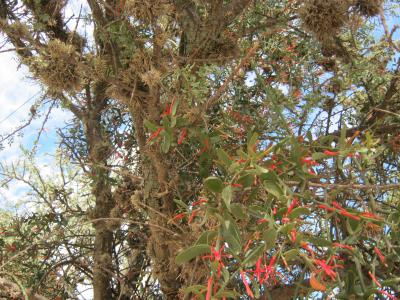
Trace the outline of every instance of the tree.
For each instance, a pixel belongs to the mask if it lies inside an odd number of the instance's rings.
[[[23,63],[29,67],[33,77],[43,84],[47,99],[73,113],[75,120],[60,130],[62,156],[80,167],[79,176],[70,178],[82,187],[85,181],[90,182],[90,193],[84,197],[88,207],[82,206],[82,197],[74,201],[75,209],[70,206],[74,193],[67,193],[66,182],[60,185],[51,184],[38,196],[49,203],[41,213],[58,215],[60,219],[45,220],[44,224],[64,222],[72,234],[62,240],[74,246],[53,245],[60,255],[50,254],[49,269],[68,257],[64,265],[74,267],[67,285],[72,291],[61,294],[41,288],[43,281],[30,282],[20,274],[24,286],[35,286],[35,291],[49,297],[72,297],[78,290],[79,281],[91,281],[95,299],[208,299],[239,298],[288,299],[323,295],[342,299],[398,297],[400,274],[398,175],[400,128],[399,123],[398,60],[399,43],[394,40],[397,27],[390,28],[387,17],[398,12],[398,1],[362,0],[251,1],[125,0],[83,1],[78,15],[68,20],[62,14],[69,1],[30,0],[17,1],[1,0],[0,5],[0,29]],[[382,23],[384,34],[376,40],[378,20]],[[82,230],[89,236],[76,244]],[[16,172],[3,172],[12,178],[18,177]],[[93,237],[87,227],[93,224]]]

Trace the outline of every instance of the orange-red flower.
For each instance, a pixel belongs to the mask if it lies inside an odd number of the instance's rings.
[[[185,128],[181,134],[181,135],[178,141],[178,145],[180,145],[183,141],[187,133],[187,128]]]
[[[331,266],[326,263],[326,260],[321,260],[315,259],[314,261],[317,265],[321,267],[325,274],[329,276],[333,280],[337,279],[336,278],[337,273],[333,270],[336,268],[343,268],[343,266],[339,265],[337,265]]]
[[[324,204],[321,204],[317,205],[317,207],[330,212],[334,212],[335,210],[335,209]]]
[[[289,206],[287,212],[287,214],[290,214],[295,207],[299,204],[298,198],[296,197],[294,197],[292,202]]]
[[[213,283],[213,278],[211,275],[209,279],[208,278],[207,289],[206,300],[211,300],[212,287]]]
[[[148,143],[157,137],[164,128],[163,127],[159,127],[158,129],[151,134],[147,142]]]
[[[250,288],[249,284],[246,277],[246,273],[243,271],[241,271],[240,274],[242,280],[245,286],[246,290],[246,292],[250,298],[254,299],[254,295]]]
[[[351,246],[338,243],[333,243],[333,247],[345,249],[352,251],[355,249]]]
[[[380,287],[382,287],[382,286],[379,282],[374,275],[375,274],[372,274],[369,270],[368,273],[372,280]]]
[[[382,264],[385,264],[383,265],[387,266],[385,259],[385,257],[380,250],[376,247],[374,247],[374,251],[378,256]]]
[[[325,150],[324,153],[325,155],[332,156],[337,156],[341,153],[332,151],[329,150]]]

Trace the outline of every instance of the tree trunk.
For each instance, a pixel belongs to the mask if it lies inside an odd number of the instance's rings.
[[[93,280],[94,300],[108,300],[113,299],[112,286],[112,276],[113,272],[112,255],[112,251],[113,233],[106,218],[110,218],[110,212],[115,206],[111,191],[111,187],[109,181],[109,170],[107,166],[107,160],[110,154],[111,147],[108,138],[103,131],[101,123],[101,111],[107,106],[107,100],[105,96],[105,84],[99,83],[94,86],[94,100],[91,104],[93,107],[84,118],[85,132],[88,141],[89,153],[89,157],[93,179],[92,191],[95,198],[95,206],[93,216],[93,225],[96,231],[95,236],[93,259],[94,260],[93,275]]]

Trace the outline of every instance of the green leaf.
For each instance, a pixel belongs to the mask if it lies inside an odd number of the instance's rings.
[[[305,236],[306,241],[307,240],[316,246],[321,247],[330,247],[332,244],[333,243],[325,239],[319,237],[309,236]]]
[[[195,258],[200,255],[208,253],[210,253],[210,245],[204,244],[199,244],[188,248],[184,250],[177,255],[175,259],[176,263],[181,264],[185,263]]]
[[[287,262],[293,261],[298,260],[296,259],[300,257],[299,252],[297,249],[293,249],[286,251],[283,255],[283,256]]]
[[[226,186],[222,191],[222,195],[221,195],[224,202],[229,212],[230,210],[231,212],[231,208],[230,204],[232,200],[233,192],[233,188],[229,185],[230,186]]]
[[[293,228],[294,230],[295,224],[293,223],[290,223],[286,224],[282,226],[278,229],[278,232],[280,232],[284,234],[288,234]]]
[[[220,148],[216,150],[217,155],[218,159],[224,166],[228,167],[232,164],[232,160],[228,157],[230,156],[222,149]]]
[[[270,228],[264,232],[262,238],[266,243],[266,250],[270,249],[275,246],[276,239],[277,237],[277,233],[276,229],[272,227],[273,228]]]
[[[247,216],[244,211],[242,205],[238,203],[234,203],[232,204],[231,205],[231,212],[234,217],[238,219],[243,220],[247,218]]]
[[[253,149],[254,145],[256,145],[257,141],[259,136],[258,133],[253,133],[250,139],[249,140],[247,145],[247,149],[249,154],[253,154],[256,152]]]
[[[163,133],[163,139],[161,143],[161,149],[163,153],[168,153],[171,143],[171,135],[165,131]]]
[[[237,226],[233,218],[226,213],[223,218],[222,216],[217,216],[220,220],[222,229],[222,235],[229,246],[233,251],[236,254],[240,253],[242,247],[241,242],[239,231]]]
[[[216,193],[221,193],[224,187],[224,185],[222,181],[217,177],[212,176],[205,179],[204,182],[205,187],[209,190]]]
[[[294,209],[293,209],[291,213],[289,215],[290,219],[295,219],[302,215],[306,215],[310,214],[310,210],[305,207],[298,207]]]
[[[175,116],[177,111],[177,109],[179,105],[179,100],[175,100],[177,101],[174,101],[172,108],[172,116]]]
[[[211,245],[215,238],[218,234],[218,232],[214,230],[209,230],[211,231],[207,231],[203,232],[196,242],[195,244],[197,245],[202,244]]]
[[[263,185],[266,191],[274,196],[279,199],[283,194],[283,192],[281,188],[276,182],[270,181],[264,181],[264,183]]]
[[[149,130],[153,132],[157,130],[159,128],[156,125],[148,120],[146,120],[145,119],[144,124]]]
[[[254,248],[247,252],[245,258],[242,263],[243,266],[246,267],[252,267],[264,252],[265,250],[265,245],[263,244],[259,244]]]
[[[202,285],[194,285],[190,286],[184,289],[184,295],[188,295],[192,293],[196,294],[200,294],[199,293],[206,289],[206,287]]]
[[[312,154],[312,159],[314,160],[318,160],[323,159],[327,157],[327,155],[321,152],[316,152]]]
[[[242,185],[244,188],[249,187],[253,184],[254,177],[250,174],[245,174],[247,175],[242,176],[238,179],[238,183]]]

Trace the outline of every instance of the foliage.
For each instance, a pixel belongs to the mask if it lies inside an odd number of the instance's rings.
[[[23,1],[22,8],[13,1],[0,1],[0,28],[35,78],[43,84],[47,97],[74,114],[74,120],[59,131],[62,164],[71,169],[60,183],[42,178],[37,167],[29,167],[34,180],[26,179],[20,171],[4,166],[2,177],[29,182],[39,203],[33,215],[17,218],[12,239],[4,241],[4,249],[16,246],[23,257],[35,245],[44,244],[27,261],[13,260],[9,265],[20,270],[17,275],[25,285],[48,297],[75,298],[83,282],[93,284],[94,299],[249,299],[297,299],[323,296],[338,299],[397,298],[400,284],[399,177],[399,42],[395,40],[397,27],[392,28],[385,18],[398,12],[398,2],[373,0],[241,1],[95,1],[87,0],[87,13],[81,10],[72,28],[63,17],[64,5],[54,5],[47,1]],[[48,282],[42,279],[59,267],[62,274]],[[51,289],[51,285],[62,281],[64,290],[61,294]],[[95,30],[90,32],[80,23],[86,20]],[[41,228],[37,234],[30,233],[37,227]],[[49,255],[43,263],[40,255]],[[70,193],[68,185],[76,186]]]

